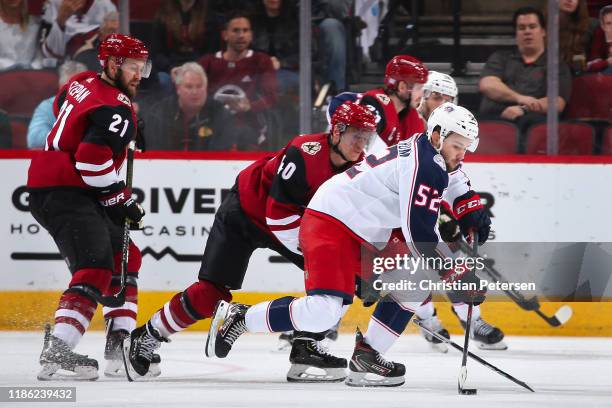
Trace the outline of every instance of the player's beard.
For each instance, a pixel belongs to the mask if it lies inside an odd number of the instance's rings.
[[[104,67],[104,72],[108,78],[112,80],[114,84],[113,85],[117,88],[123,93],[127,95],[131,99],[133,99],[136,93],[136,89],[133,91],[131,91],[126,81],[124,79],[123,71],[119,68],[114,79],[109,73],[108,67]]]
[[[132,100],[136,94],[136,88],[132,89],[131,90],[128,83],[125,79],[123,73],[121,69],[118,69],[117,74],[117,79],[115,80],[116,86],[117,88],[131,98]]]
[[[409,95],[407,98],[399,98],[399,95],[398,97],[405,105],[408,109],[411,105],[412,93],[411,91]]]

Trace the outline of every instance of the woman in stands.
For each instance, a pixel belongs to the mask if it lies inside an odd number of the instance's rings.
[[[571,67],[574,74],[582,72],[586,67],[586,55],[588,55],[593,29],[589,15],[586,0],[559,0],[559,56]]]
[[[39,19],[28,15],[27,0],[0,0],[0,39],[0,70],[17,69],[28,69],[32,68],[37,69],[41,68],[41,57],[39,51],[38,45]]]

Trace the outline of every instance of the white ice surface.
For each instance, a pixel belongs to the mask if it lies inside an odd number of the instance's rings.
[[[77,403],[0,403],[0,407],[107,407],[112,408],[129,407],[217,407],[221,408],[242,407],[327,407],[374,408],[411,407],[474,408],[510,407],[515,408],[540,407],[612,407],[612,340],[608,338],[510,337],[505,340],[510,348],[506,351],[491,351],[471,350],[486,360],[531,385],[537,393],[530,393],[494,372],[469,359],[467,387],[478,388],[478,394],[474,396],[457,395],[457,379],[461,355],[452,349],[446,354],[434,353],[421,338],[415,335],[402,336],[387,357],[407,364],[406,384],[396,388],[351,388],[342,384],[303,384],[287,383],[285,377],[288,366],[288,353],[273,352],[278,338],[273,335],[244,335],[226,359],[206,359],[204,355],[205,333],[184,333],[173,336],[171,343],[162,345],[162,376],[152,381],[132,383],[122,379],[108,379],[102,375],[104,338],[102,332],[87,333],[76,351],[88,354],[100,361],[100,380],[93,382],[40,382],[35,379],[39,368],[37,360],[42,346],[42,333],[22,332],[0,332],[0,386],[50,386],[71,385],[77,387]],[[352,336],[342,335],[330,348],[336,354],[349,357],[353,347]],[[461,343],[462,339],[455,335],[454,340]]]

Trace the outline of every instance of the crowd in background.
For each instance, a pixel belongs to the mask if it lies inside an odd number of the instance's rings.
[[[162,0],[154,23],[149,45],[155,73],[143,81],[136,102],[144,126],[148,150],[275,150],[299,131],[299,25],[297,0]],[[59,87],[72,75],[84,70],[100,70],[96,47],[104,37],[119,30],[120,14],[112,0],[47,0],[40,16],[28,14],[28,0],[0,0],[0,82],[3,72],[23,70],[58,70]],[[481,73],[480,90],[483,95],[478,117],[512,121],[522,130],[546,119],[546,16],[538,9],[532,17],[513,22],[516,30],[516,49],[492,54]],[[563,112],[571,95],[572,77],[589,73],[612,74],[612,6],[602,7],[597,19],[589,16],[586,0],[559,0],[559,113]],[[351,41],[346,23],[355,17],[353,0],[312,0],[314,86],[331,83],[331,94],[347,90],[347,62]],[[40,100],[34,111],[20,115],[28,123],[27,148],[44,148],[46,134],[54,121],[51,97]],[[0,147],[15,147],[8,122],[10,113],[0,113]]]

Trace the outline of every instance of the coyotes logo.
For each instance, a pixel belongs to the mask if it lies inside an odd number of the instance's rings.
[[[390,98],[386,94],[382,94],[378,93],[380,94],[376,94],[376,99],[377,99],[384,105],[388,105],[390,102]]]
[[[310,155],[314,155],[320,151],[321,150],[321,146],[320,142],[306,142],[301,145],[301,149],[306,153]]]

